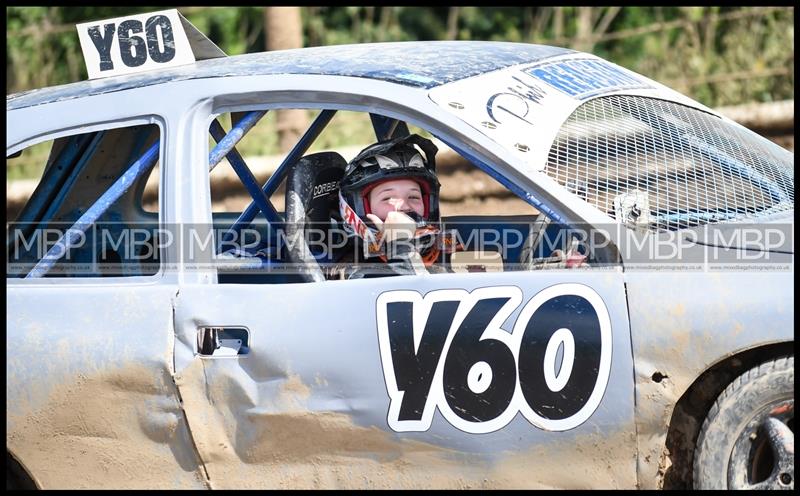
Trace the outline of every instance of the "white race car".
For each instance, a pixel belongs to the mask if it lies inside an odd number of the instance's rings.
[[[793,259],[794,155],[676,91],[591,54],[549,46],[495,42],[409,42],[320,47],[226,57],[168,11],[80,26],[92,80],[7,96],[7,158],[44,152],[47,167],[34,194],[7,230],[7,481],[17,488],[794,488]],[[316,139],[346,114],[370,122],[378,142],[415,135],[432,137],[530,208],[529,215],[501,211],[434,218],[458,248],[420,266],[410,262],[337,265],[333,232],[343,222],[339,184],[351,157],[326,149],[311,153]],[[313,109],[315,121],[266,180],[257,179],[236,147],[276,109]],[[211,170],[230,166],[253,203],[222,212],[212,210]],[[144,201],[147,181],[157,183],[157,199]]]

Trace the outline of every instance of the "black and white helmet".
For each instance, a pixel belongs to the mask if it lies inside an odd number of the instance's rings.
[[[347,209],[353,211],[363,222],[370,223],[365,216],[370,213],[368,194],[373,188],[386,181],[398,179],[411,179],[419,184],[422,192],[424,208],[423,221],[429,223],[439,223],[439,190],[440,186],[435,173],[435,155],[438,150],[433,142],[416,134],[379,142],[364,149],[347,165],[344,176],[340,184],[340,208],[344,221],[348,221]]]

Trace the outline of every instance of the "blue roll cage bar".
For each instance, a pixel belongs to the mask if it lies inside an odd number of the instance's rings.
[[[268,111],[248,111],[227,133],[216,118],[212,123],[209,131],[217,144],[209,154],[209,174],[223,158],[227,159],[251,196],[252,201],[222,237],[223,243],[230,240],[243,228],[251,223],[260,210],[272,230],[284,221],[269,200],[286,175],[289,169],[308,149],[329,123],[337,111],[323,109],[262,188],[236,148],[238,143]],[[160,149],[160,140],[148,148],[57,241],[26,275],[26,279],[41,278],[52,268],[98,219],[146,173],[155,165]],[[100,130],[92,139],[84,135],[68,142],[69,149],[58,157],[58,163],[71,163],[78,158],[76,165],[68,175],[57,196],[40,221],[41,224],[56,213],[65,196],[69,184],[75,181],[91,153],[99,144],[105,132]],[[408,135],[409,131],[405,123],[395,119],[374,114],[369,114],[377,140],[383,140],[399,135]],[[27,210],[33,213],[25,216],[30,217],[44,208],[46,195],[40,195],[41,200]],[[53,190],[63,180],[63,176],[58,176],[52,183]]]

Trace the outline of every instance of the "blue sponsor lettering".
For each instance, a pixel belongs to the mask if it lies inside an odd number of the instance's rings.
[[[510,86],[507,88],[518,95],[535,103],[540,103],[540,100],[544,97],[544,92],[539,87],[531,85],[515,76],[511,78],[519,83],[512,87]]]
[[[577,60],[566,60],[533,67],[525,70],[526,73],[541,80],[558,90],[570,96],[581,99],[600,94],[624,89],[645,88],[651,88],[648,84],[632,75],[623,71],[612,65],[600,60],[591,60],[579,59]]]
[[[564,72],[560,67],[554,66],[543,68],[536,68],[528,73],[541,79],[555,88],[563,92],[573,96],[581,93],[587,89],[573,80],[572,76],[568,73]]]

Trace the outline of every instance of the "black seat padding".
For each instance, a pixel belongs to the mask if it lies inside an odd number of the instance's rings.
[[[339,186],[347,163],[341,155],[335,152],[321,152],[302,157],[288,172],[285,199],[285,231],[290,259],[294,263],[301,264],[303,279],[309,282],[313,282],[325,280],[319,265],[307,245],[304,230],[309,225],[320,226],[329,223],[331,218],[337,218],[339,210]]]

